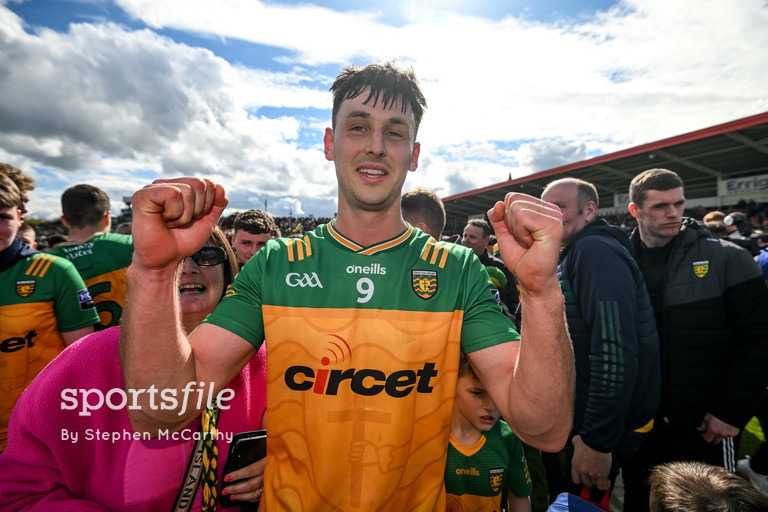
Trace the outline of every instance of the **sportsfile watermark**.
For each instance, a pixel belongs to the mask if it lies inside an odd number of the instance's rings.
[[[93,411],[97,411],[104,407],[114,410],[128,409],[133,410],[139,410],[143,408],[139,403],[140,398],[145,394],[148,398],[147,407],[151,410],[178,410],[178,416],[185,415],[191,406],[197,411],[210,404],[214,403],[219,409],[228,410],[230,406],[225,403],[234,397],[235,391],[229,388],[222,389],[218,394],[214,395],[214,384],[210,382],[207,388],[204,382],[188,382],[186,386],[180,390],[174,389],[158,389],[153,385],[145,389],[131,389],[113,388],[105,392],[100,389],[84,389],[66,388],[61,391],[61,410],[78,410],[78,416],[91,416]]]
[[[152,434],[148,432],[137,432],[125,429],[116,431],[111,431],[94,428],[91,428],[80,431],[71,429],[61,429],[61,440],[70,442],[74,444],[80,441],[98,441],[114,443],[132,441],[166,440],[173,441],[197,441],[211,435],[210,433],[206,433],[196,430],[187,429],[179,431],[172,431],[168,429],[158,429],[156,434]],[[234,434],[233,432],[225,432],[217,431],[215,437],[217,441],[224,440],[229,444],[231,444]]]

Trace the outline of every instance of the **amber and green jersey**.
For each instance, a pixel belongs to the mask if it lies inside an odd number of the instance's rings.
[[[237,334],[257,346],[265,339],[267,354],[268,459],[263,498],[267,510],[417,510],[442,511],[446,507],[444,472],[460,351],[470,352],[519,338],[512,323],[503,315],[487,273],[470,249],[438,241],[409,226],[399,237],[365,248],[340,234],[330,222],[301,238],[272,240],[243,269],[214,313],[205,320]]]
[[[127,288],[126,271],[131,262],[133,251],[132,236],[114,233],[100,233],[81,243],[69,242],[61,243],[48,252],[66,258],[72,262],[86,283],[100,317],[96,330],[102,330],[119,324]]]
[[[472,446],[464,446],[451,434],[445,476],[448,499],[448,512],[499,512],[501,508],[501,500],[506,497],[504,491],[524,498],[532,494],[532,482],[521,442],[505,422],[500,420]]]
[[[98,320],[89,292],[77,271],[69,261],[49,254],[34,252],[0,271],[0,451],[4,450],[8,421],[13,407],[22,391],[28,386],[41,370],[66,347],[60,333],[75,331],[95,324]]]

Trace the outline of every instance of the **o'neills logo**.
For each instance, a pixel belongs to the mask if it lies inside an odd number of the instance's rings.
[[[414,270],[411,271],[412,277],[412,287],[415,293],[421,298],[427,300],[433,297],[436,293],[438,284],[436,271],[426,270]]]
[[[382,275],[386,275],[387,269],[380,264],[375,263],[366,266],[356,265],[351,265],[346,267],[346,273],[353,274],[365,274]]]
[[[431,393],[433,389],[432,380],[439,373],[435,368],[435,363],[425,363],[420,370],[400,370],[389,373],[374,368],[347,368],[343,369],[315,368],[298,365],[289,367],[285,372],[284,381],[288,388],[297,391],[311,391],[316,394],[337,395],[340,389],[347,387],[354,393],[365,396],[372,396],[384,393],[395,398],[404,397],[415,391],[417,393]],[[339,336],[330,335],[339,340],[342,344],[331,341],[331,345],[338,347],[332,355],[337,363],[352,359],[349,344]],[[319,363],[323,366],[331,365],[331,357],[322,357]]]

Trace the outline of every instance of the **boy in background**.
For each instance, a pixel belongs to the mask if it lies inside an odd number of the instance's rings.
[[[500,413],[483,385],[474,373],[466,358],[462,353],[460,361],[445,475],[448,512],[459,511],[487,512],[505,510],[512,512],[531,512],[530,495],[532,491],[532,484],[522,444],[506,423],[500,420]]]

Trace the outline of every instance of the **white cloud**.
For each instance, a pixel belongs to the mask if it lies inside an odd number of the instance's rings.
[[[523,175],[545,170],[580,161],[586,158],[586,148],[583,144],[575,145],[570,144],[564,141],[556,140],[545,140],[532,143],[521,144],[518,153],[518,158],[521,170]]]
[[[204,174],[218,178],[231,190],[232,208],[251,208],[248,197],[263,197],[282,209],[293,196],[307,213],[330,214],[335,207],[335,179],[332,167],[321,155],[321,135],[327,120],[297,115],[295,109],[329,109],[328,71],[349,62],[392,59],[414,66],[430,103],[419,133],[423,152],[419,171],[409,177],[406,186],[426,186],[447,196],[533,171],[695,130],[768,110],[768,30],[768,5],[762,0],[703,1],[627,0],[591,18],[547,24],[510,16],[495,20],[457,15],[424,3],[403,2],[392,4],[407,22],[397,27],[386,22],[383,10],[346,12],[305,4],[288,6],[249,0],[159,2],[148,0],[117,0],[129,15],[151,27],[137,32],[112,23],[81,23],[60,34],[47,29],[25,33],[23,22],[0,3],[0,157],[19,166],[62,170],[57,186],[92,179],[124,187],[142,184],[155,175]],[[271,47],[283,73],[233,64],[203,48],[189,46],[154,32],[167,28],[213,39],[246,41]],[[316,135],[316,146],[298,145],[302,132]],[[264,116],[262,108],[287,109],[283,117]]]

